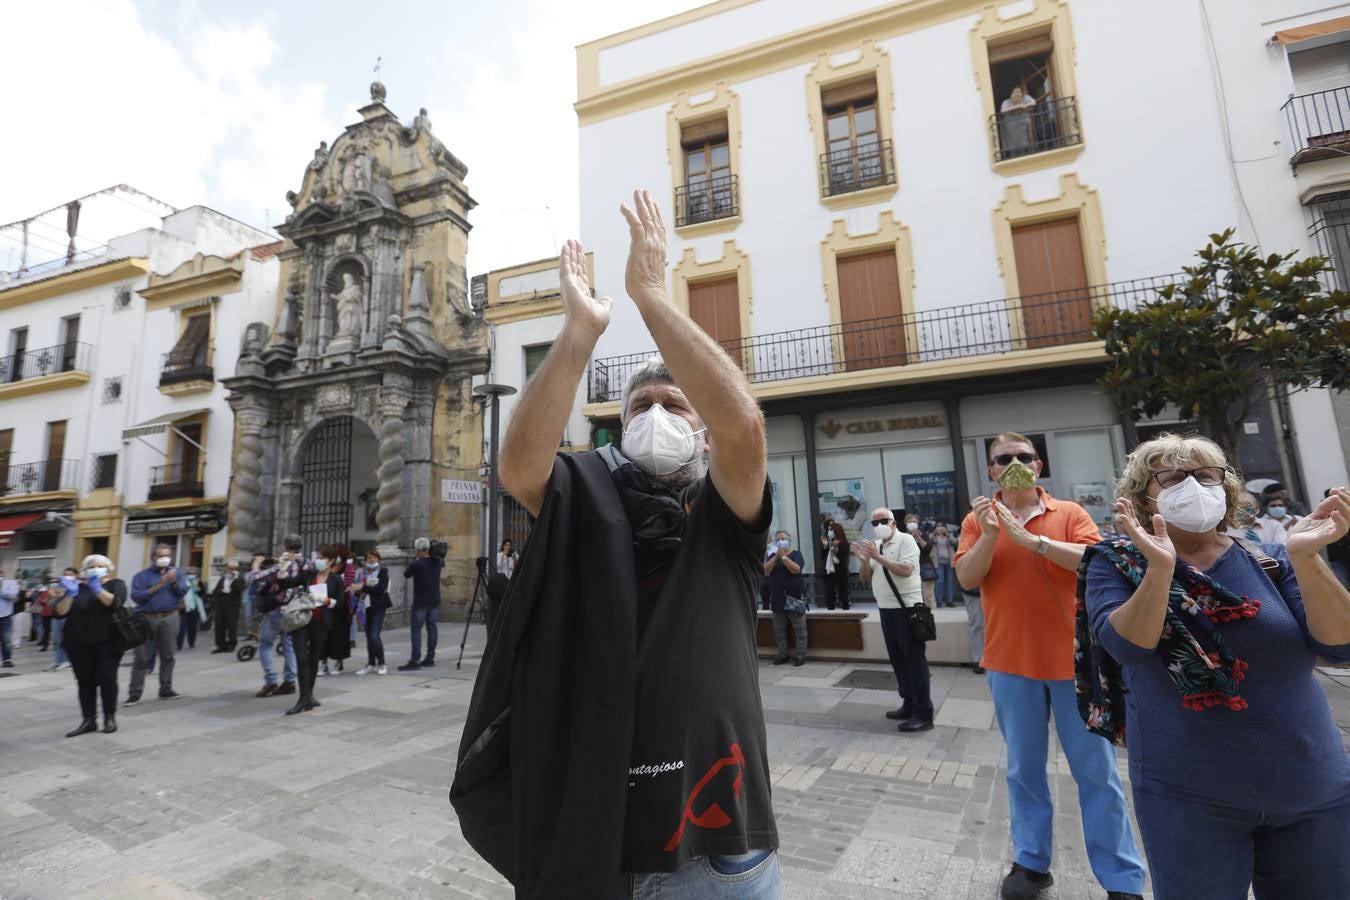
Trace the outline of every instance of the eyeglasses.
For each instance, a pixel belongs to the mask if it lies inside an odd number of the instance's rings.
[[[1036,455],[1032,453],[1019,453],[1015,454],[1000,454],[993,457],[993,463],[1003,466],[1007,466],[1015,459],[1024,464],[1029,465],[1037,459]]]
[[[879,519],[874,519],[869,523],[874,527],[887,524],[894,520],[888,518],[881,518]]]
[[[1198,483],[1205,486],[1215,486],[1223,484],[1226,472],[1223,467],[1208,466],[1190,470],[1173,469],[1152,472],[1150,477],[1164,489],[1175,486],[1183,482],[1188,477],[1193,476]]]

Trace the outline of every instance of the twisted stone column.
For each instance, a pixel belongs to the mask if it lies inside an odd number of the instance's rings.
[[[239,415],[241,435],[229,500],[229,522],[235,552],[251,554],[266,551],[266,536],[261,534],[260,510],[262,489],[261,484],[263,446],[261,433],[266,421],[262,415],[246,413]]]
[[[406,404],[406,399],[391,399],[381,404],[382,417],[378,452],[380,463],[377,473],[379,484],[377,493],[378,509],[376,513],[376,521],[378,529],[377,544],[382,547],[395,547],[399,545],[403,499],[404,442],[402,417]]]

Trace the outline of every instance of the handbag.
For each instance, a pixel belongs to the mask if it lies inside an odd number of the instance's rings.
[[[281,627],[284,632],[290,633],[305,627],[312,621],[314,603],[307,592],[299,595],[288,602],[282,608],[282,618]]]
[[[797,597],[789,594],[785,594],[784,603],[784,615],[795,616],[805,615],[808,609],[808,602],[805,597]]]
[[[932,610],[923,603],[911,606],[906,606],[892,578],[889,570],[882,566],[883,573],[895,596],[906,616],[909,629],[914,638],[923,642],[930,642],[936,639],[937,633],[935,618]]]
[[[144,644],[150,639],[151,629],[149,624],[142,615],[134,614],[123,606],[118,605],[112,611],[113,624],[116,630],[116,639],[124,650],[134,649]]]

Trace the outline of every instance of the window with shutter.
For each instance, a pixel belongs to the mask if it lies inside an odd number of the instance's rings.
[[[180,369],[206,367],[207,362],[207,350],[210,325],[210,314],[204,313],[191,316],[188,320],[185,329],[169,355],[166,368]]]
[[[685,183],[682,190],[677,192],[677,225],[692,224],[736,215],[734,180],[731,168],[728,121],[724,115],[716,118],[690,123],[681,123],[681,146],[684,152],[685,170]]]

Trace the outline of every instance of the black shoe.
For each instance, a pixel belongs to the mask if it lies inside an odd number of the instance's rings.
[[[7,668],[13,668],[14,664],[12,660],[7,659],[0,663],[0,667]]]
[[[321,703],[315,699],[312,698],[307,701],[307,709],[311,710],[320,707]]]
[[[415,671],[421,669],[421,664],[416,661],[409,661],[409,662],[398,667],[398,671]]]
[[[1014,863],[1008,875],[1003,879],[1000,890],[1001,900],[1034,900],[1040,892],[1054,883],[1053,875],[1048,872],[1042,873],[1036,872]]]
[[[1143,900],[1143,895],[1118,891],[1110,891],[1107,896],[1107,900]]]
[[[803,665],[805,661],[805,657],[800,655],[793,658],[792,663],[793,667],[799,667]]]
[[[115,717],[111,715],[106,715],[104,718],[104,726],[102,730],[103,732],[108,734],[115,733],[118,729],[116,722]]]
[[[424,668],[434,667],[435,665],[434,658],[429,657],[421,661],[420,665]]]
[[[786,664],[789,662],[789,658],[786,656],[779,656],[774,659],[773,664],[776,666]]]
[[[974,665],[972,669],[973,673],[978,675],[982,675],[986,673],[986,669],[979,665]]]
[[[296,693],[297,688],[295,681],[288,681],[290,682],[285,682],[275,690],[274,695],[286,695]]]
[[[64,735],[68,738],[98,731],[96,720],[92,718],[82,719],[81,724],[75,729]]]
[[[122,704],[124,707],[139,703],[142,694],[136,693],[130,693]]]
[[[305,698],[301,697],[294,705],[285,712],[286,716],[294,715],[310,709],[309,703]]]
[[[902,707],[886,712],[885,717],[892,720],[902,721],[910,719],[912,714],[902,705]]]
[[[172,689],[165,689],[160,691],[158,695],[160,699],[175,699],[180,697],[180,694]]]
[[[919,720],[910,718],[900,722],[896,729],[900,732],[907,733],[920,732],[934,729],[934,723],[930,721]]]

